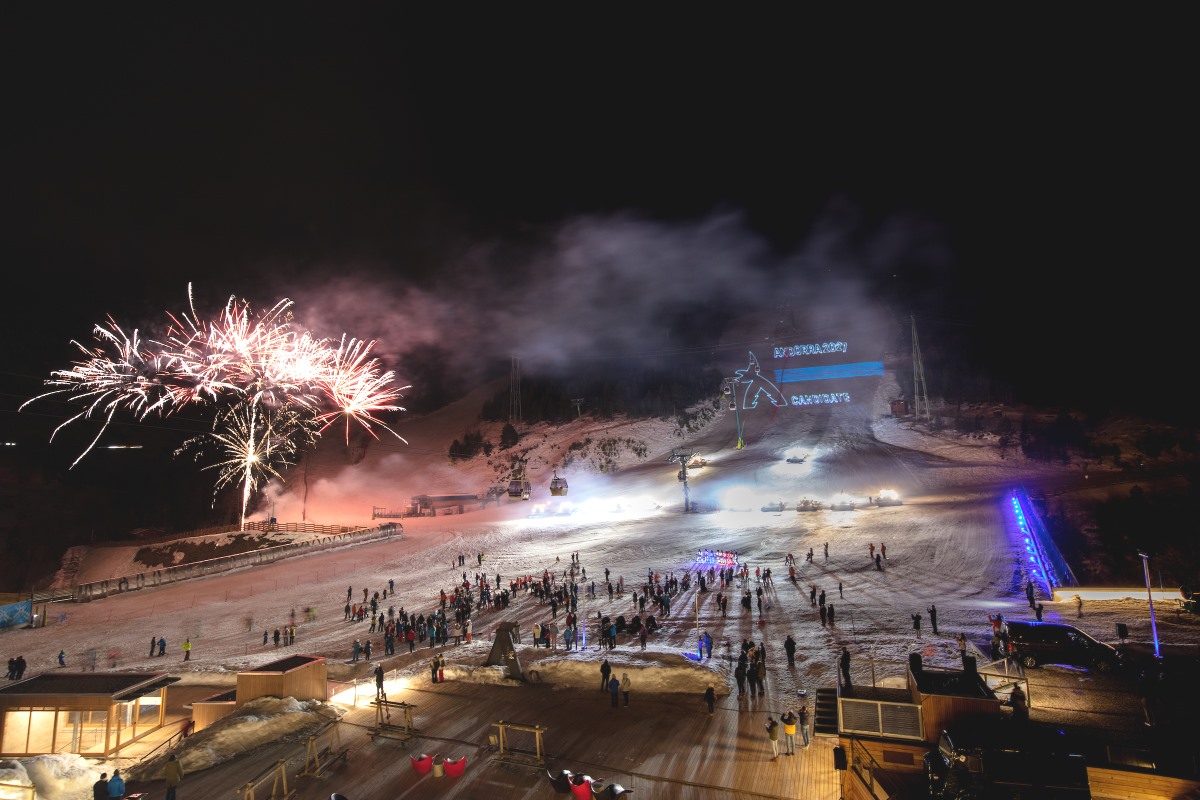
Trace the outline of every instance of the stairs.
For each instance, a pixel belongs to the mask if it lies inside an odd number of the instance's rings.
[[[816,689],[815,707],[813,714],[813,736],[838,737],[839,733],[837,698],[837,688]]]

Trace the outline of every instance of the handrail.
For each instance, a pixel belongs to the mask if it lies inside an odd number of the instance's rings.
[[[880,800],[885,800],[887,796],[886,792],[881,799],[875,791],[875,771],[882,769],[870,753],[859,741],[857,737],[849,734],[850,746],[850,757],[849,764],[855,773],[863,782],[864,786],[871,796]]]
[[[181,741],[184,737],[183,730],[181,729],[156,746],[138,760],[144,762],[149,761],[154,755],[157,752],[165,747],[168,749],[177,741]]]

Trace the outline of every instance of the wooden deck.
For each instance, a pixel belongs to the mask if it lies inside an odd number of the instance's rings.
[[[497,762],[487,743],[499,720],[543,727],[547,766],[554,773],[566,768],[634,790],[630,798],[676,798],[686,800],[773,798],[838,800],[840,773],[834,770],[833,737],[814,737],[806,750],[798,733],[796,754],[772,760],[764,725],[768,713],[776,715],[788,698],[743,699],[720,697],[714,717],[709,717],[700,696],[631,694],[631,706],[612,709],[608,692],[553,689],[543,685],[495,686],[450,682],[406,690],[388,699],[415,704],[416,737],[407,741],[369,735],[376,722],[376,709],[364,699],[339,722],[341,742],[350,748],[348,758],[319,777],[303,777],[305,749],[303,743],[273,743],[225,764],[187,776],[180,791],[184,797],[236,798],[240,789],[283,759],[286,763],[288,786],[297,800],[327,800],[334,791],[352,800],[420,800],[424,798],[545,798],[555,795],[542,768]],[[467,758],[466,772],[460,778],[416,774],[408,755],[424,753]],[[533,734],[512,733],[511,746],[533,751]],[[162,782],[130,786],[130,791],[162,792]],[[256,800],[271,796],[270,780],[256,792]]]

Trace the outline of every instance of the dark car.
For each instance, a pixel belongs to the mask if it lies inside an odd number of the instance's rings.
[[[1093,669],[1099,672],[1111,672],[1121,665],[1121,656],[1114,647],[1102,642],[1073,626],[1061,623],[1020,621],[1007,623],[1010,649],[1012,656],[1028,669],[1046,664],[1058,664]]]
[[[942,731],[937,748],[925,754],[923,762],[928,782],[929,796],[941,800],[1082,800],[1091,797],[1086,761],[1062,731],[1037,729],[1015,724],[1010,720],[981,720]]]

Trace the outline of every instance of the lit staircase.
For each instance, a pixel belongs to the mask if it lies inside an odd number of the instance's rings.
[[[816,689],[816,696],[813,714],[813,732],[814,736],[838,737],[839,733],[837,688]]]

